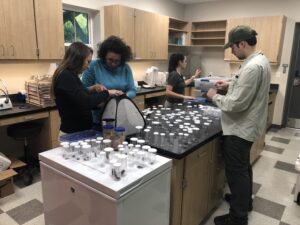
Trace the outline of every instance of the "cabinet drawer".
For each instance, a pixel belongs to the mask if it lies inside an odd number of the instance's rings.
[[[48,118],[49,116],[49,112],[43,112],[39,113],[30,114],[22,116],[17,116],[9,118],[3,119],[0,120],[0,126],[4,126],[13,124],[25,122],[39,119]]]

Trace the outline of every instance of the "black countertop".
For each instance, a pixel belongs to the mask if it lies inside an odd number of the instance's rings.
[[[166,87],[155,87],[153,88],[142,88],[137,92],[137,96],[142,95],[150,94],[153,93],[163,91],[167,90],[166,89]]]
[[[12,109],[0,110],[0,119],[10,118],[10,117],[26,115],[34,113],[49,111],[49,110],[56,109],[56,106],[48,107],[44,107],[36,106],[31,104],[19,102],[16,95],[10,95],[10,98],[12,102],[13,107]]]
[[[165,146],[164,147],[160,147],[157,145],[152,141],[148,143],[151,147],[157,148],[158,154],[164,156],[175,159],[181,159],[193,152],[217,137],[222,135],[222,130],[221,126],[220,117],[210,116],[209,116],[212,121],[213,121],[207,129],[203,128],[203,124],[199,126],[200,130],[194,138],[184,147],[180,148],[176,148],[175,146],[171,146],[166,142]],[[151,126],[152,120],[153,119],[147,120],[147,125]],[[213,106],[213,104],[211,103],[204,103],[204,105]],[[197,109],[194,104],[193,110],[192,108],[193,111],[197,111],[198,109]],[[203,122],[203,118],[208,116],[207,115],[199,119]],[[170,131],[170,130],[165,133],[172,132],[177,132],[175,131]],[[199,110],[199,114],[201,111]]]

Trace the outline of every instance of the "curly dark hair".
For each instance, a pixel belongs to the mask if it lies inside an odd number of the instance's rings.
[[[121,55],[121,59],[120,64],[123,65],[127,62],[132,59],[132,52],[130,46],[126,45],[126,43],[120,38],[116,36],[110,36],[102,42],[99,46],[97,53],[98,58],[101,59],[102,62],[105,63],[105,59],[108,52],[112,52]]]

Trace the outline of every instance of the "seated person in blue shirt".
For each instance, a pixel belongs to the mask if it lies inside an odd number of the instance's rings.
[[[132,53],[130,47],[125,44],[119,37],[111,36],[104,40],[101,44],[98,49],[97,54],[97,58],[91,62],[90,66],[83,74],[82,78],[82,82],[87,88],[93,85],[98,84],[103,85],[105,89],[111,90],[113,89],[121,91],[125,94],[130,98],[134,98],[136,95],[136,89],[134,83],[133,75],[130,66],[126,63],[132,58]],[[100,114],[101,110],[93,110],[93,121],[96,125],[100,125]]]

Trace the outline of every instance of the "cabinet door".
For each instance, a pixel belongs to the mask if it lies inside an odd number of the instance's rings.
[[[0,36],[0,59],[5,59],[6,49],[6,36],[4,34],[6,33],[5,24],[5,19],[3,19],[0,24],[0,31],[1,35]],[[6,1],[0,0],[0,18],[4,18],[5,14],[4,3]]]
[[[168,57],[168,22],[169,20],[167,16],[160,15],[158,14],[154,14],[154,20],[151,25],[152,25],[152,33],[149,35],[153,35],[152,40],[153,38],[153,43],[152,41],[154,54],[154,59],[167,59]]]
[[[153,48],[154,44],[153,43],[153,25],[154,17],[155,17],[153,13],[148,12],[136,9],[135,10],[135,59],[153,59],[155,56],[155,52]]]
[[[216,207],[223,197],[223,191],[225,184],[225,172],[223,159],[221,151],[221,147],[220,138],[217,138],[212,141],[213,147],[211,151],[210,169],[210,176],[209,180],[210,182],[208,207],[208,211],[212,210],[215,206]]]
[[[36,24],[38,46],[39,50],[39,59],[62,59],[64,55],[64,40],[63,17],[62,4],[61,0],[34,0],[35,4],[35,8]]]
[[[118,5],[114,5],[110,6],[105,6],[104,9],[104,37],[106,38],[112,35],[113,35],[117,36],[121,38],[125,41],[127,45],[131,47],[133,54],[134,52],[134,9],[132,8],[127,7]]]
[[[256,30],[258,34],[257,37],[257,49],[262,51],[266,56],[271,63],[275,64],[279,62],[280,58],[284,31],[286,19],[284,16],[270,16],[266,17],[254,17],[235,19],[229,19],[227,23],[226,34],[226,44],[228,40],[228,34],[231,29],[239,25],[247,25],[251,27]],[[230,48],[225,51],[225,60],[234,61],[239,61],[231,52]],[[272,32],[270,37],[270,31]]]
[[[34,17],[33,0],[1,0],[2,8],[0,13],[4,13],[4,20],[5,26],[1,36],[5,36],[6,40],[6,44],[0,46],[2,50],[4,49],[4,54],[2,54],[2,58],[7,59],[37,59],[37,56],[36,49],[37,51],[35,26]],[[3,21],[0,22],[3,23]]]
[[[210,142],[186,157],[184,177],[186,181],[186,186],[183,191],[182,214],[182,224],[195,225],[199,225],[204,218],[207,214],[208,210],[209,188],[209,166],[210,152],[212,148],[212,143]]]

